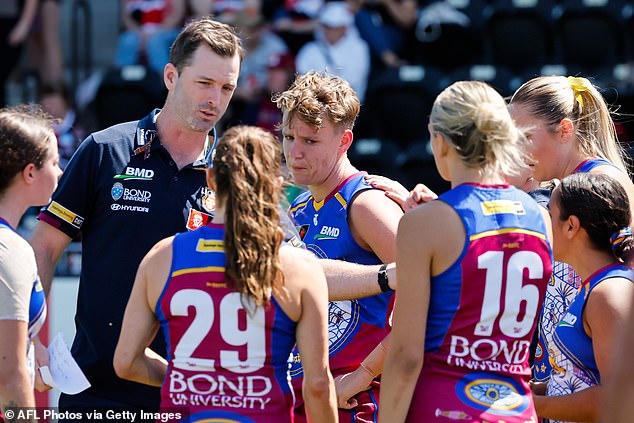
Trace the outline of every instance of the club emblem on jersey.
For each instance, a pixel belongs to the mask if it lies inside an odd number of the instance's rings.
[[[188,419],[184,419],[187,421],[194,422],[217,423],[256,423],[252,419],[235,413],[224,411],[208,410],[204,410],[190,415]]]
[[[309,229],[309,225],[302,225],[296,227],[297,230],[301,240],[304,240],[304,238]]]
[[[124,190],[123,186],[120,182],[116,182],[112,187],[111,191],[111,195],[114,201],[118,201],[123,195]]]
[[[474,373],[464,376],[456,385],[456,394],[464,404],[482,411],[501,416],[515,415],[524,411],[529,407],[529,401],[527,396],[519,394],[524,390],[517,381],[503,376],[486,373]]]
[[[207,191],[203,196],[201,200],[201,204],[204,209],[208,212],[212,213],[215,211],[216,201],[216,197],[214,192],[212,191]]]
[[[194,209],[190,209],[188,219],[185,227],[189,230],[195,230],[202,226],[207,224],[211,220],[211,216],[207,214]]]
[[[329,342],[329,356],[331,357],[346,346],[353,338],[360,326],[360,303],[356,300],[346,300],[344,301],[337,301],[329,302],[329,322],[328,326]],[[303,373],[301,362],[297,348],[294,348],[290,362],[291,366],[290,375],[294,378],[302,375]]]

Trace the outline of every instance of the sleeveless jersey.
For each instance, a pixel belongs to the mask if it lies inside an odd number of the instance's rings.
[[[156,305],[156,313],[164,330],[167,346],[169,367],[161,389],[161,408],[167,411],[171,408],[188,407],[191,421],[256,422],[271,423],[293,421],[293,397],[288,370],[288,358],[295,342],[296,324],[284,312],[273,297],[268,307],[254,307],[252,302],[233,289],[225,276],[225,255],[223,242],[224,226],[210,224],[191,232],[176,235],[173,242],[173,254],[170,275]]]
[[[544,304],[538,327],[538,342],[534,358],[533,377],[536,382],[545,382],[549,380],[552,369],[550,357],[552,354],[551,349],[553,334],[557,325],[564,316],[574,298],[581,283],[581,280],[572,267],[566,263],[556,261],[553,265],[553,275],[547,288]],[[611,166],[617,168],[613,164],[602,158],[591,158],[585,160],[576,167],[573,173],[587,173],[599,166]]]
[[[291,206],[291,215],[307,249],[311,251],[319,258],[328,258],[363,264],[381,264],[380,260],[375,254],[360,247],[353,238],[348,223],[348,207],[355,196],[365,190],[374,189],[364,181],[365,172],[359,172],[346,179],[329,195],[321,202],[316,202],[310,192],[304,192],[297,197]],[[335,376],[353,371],[387,334],[386,319],[391,293],[383,293],[371,297],[354,300],[333,301],[329,303],[329,361],[332,374]],[[295,348],[293,355],[291,373],[298,394],[302,375],[301,358]]]
[[[450,419],[468,422],[537,422],[529,386],[530,372],[528,361],[530,344],[552,268],[552,254],[547,238],[545,224],[538,205],[526,193],[507,185],[489,185],[463,184],[441,195],[439,199],[452,207],[461,218],[466,234],[465,244],[460,256],[447,270],[431,278],[431,294],[426,333],[424,362],[411,403],[407,422],[444,422]]]
[[[583,323],[583,311],[589,295],[596,286],[611,278],[620,277],[634,281],[634,270],[624,265],[618,264],[613,264],[600,269],[583,282],[565,315],[557,325],[553,337],[551,350],[552,354],[551,361],[553,366],[547,392],[547,396],[556,396],[570,394],[600,384],[600,377],[599,370],[595,361],[592,339],[586,334]]]

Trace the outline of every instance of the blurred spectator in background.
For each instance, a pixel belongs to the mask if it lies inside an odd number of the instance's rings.
[[[287,53],[272,56],[269,61],[265,90],[252,114],[252,118],[255,125],[268,131],[278,136],[280,132],[278,126],[281,122],[282,118],[281,112],[272,101],[272,97],[275,93],[279,93],[288,89],[294,77],[294,57]],[[249,119],[250,115],[245,115],[245,121]]]
[[[27,37],[37,10],[37,6],[38,0],[1,0],[0,5],[0,57],[2,57],[2,66],[0,66],[0,108],[6,104],[6,99],[5,86],[8,79],[15,66],[20,58],[23,45]]]
[[[277,9],[272,18],[272,25],[275,32],[283,38],[292,54],[296,55],[301,47],[308,42],[313,40],[313,34],[318,24],[318,14],[324,2],[323,0],[283,0],[283,6]]]
[[[39,92],[40,103],[43,109],[58,121],[52,125],[57,139],[59,155],[59,166],[64,169],[81,141],[86,137],[87,133],[77,122],[77,115],[73,105],[72,97],[65,85],[61,83],[55,84],[42,83]]]
[[[271,58],[285,53],[289,50],[283,40],[270,30],[270,25],[259,13],[253,17],[244,11],[240,11],[234,19],[236,29],[240,35],[245,49],[245,55],[241,67],[238,82],[230,108],[232,116],[228,119],[230,127],[236,118],[243,124],[255,124],[255,118],[254,111],[258,109],[263,98],[270,103],[270,94],[267,90],[268,67]]]
[[[387,67],[401,66],[416,53],[411,51],[411,44],[415,42],[415,31],[418,6],[416,0],[365,0],[355,17],[355,21],[360,35],[369,45],[373,61],[373,65]]]
[[[63,56],[60,35],[60,4],[61,0],[40,0],[40,4],[33,23],[27,46],[28,68],[32,69],[36,72],[39,82],[43,84],[61,84],[63,80]]]
[[[164,66],[169,62],[169,49],[179,32],[184,21],[186,9],[185,0],[121,0],[121,20],[124,30],[119,37],[115,61],[116,66],[124,66],[147,63],[152,70],[162,74]]]
[[[333,75],[339,76],[347,81],[351,85],[362,103],[363,102],[370,69],[370,53],[367,43],[360,37],[354,25],[354,17],[345,2],[341,1],[325,3],[319,15],[319,25],[315,32],[315,40],[308,43],[300,49],[296,61],[297,72],[301,74],[311,71],[321,72],[326,71]]]
[[[214,0],[187,0],[187,4],[186,21],[192,21],[197,20],[201,18],[213,15],[214,9]]]

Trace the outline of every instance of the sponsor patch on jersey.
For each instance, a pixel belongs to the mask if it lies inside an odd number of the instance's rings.
[[[489,373],[485,373],[479,372],[466,375],[456,384],[456,394],[464,404],[479,410],[492,414],[503,416],[517,415],[526,410],[530,404],[527,395],[522,395],[523,389],[518,381],[502,376]]]
[[[495,200],[491,201],[485,201],[480,203],[483,212],[485,216],[493,215],[498,214],[506,214],[525,215],[526,213],[525,209],[521,202],[517,201],[505,200]]]
[[[131,167],[126,167],[123,174],[113,176],[114,179],[131,180],[139,180],[152,181],[154,174],[154,170],[150,169],[137,168]]]
[[[136,212],[149,213],[149,209],[148,207],[132,205],[124,205],[116,203],[112,203],[110,207],[112,211],[121,211]]]
[[[76,228],[80,228],[84,221],[84,218],[74,213],[57,202],[53,201],[47,208],[48,211],[54,215],[70,224]]]
[[[196,248],[196,252],[220,252],[224,251],[224,240],[208,239],[199,239]]]
[[[211,220],[212,216],[208,214],[194,209],[190,209],[186,225],[187,230],[195,230],[202,226],[207,224]]]
[[[340,229],[336,227],[324,226],[320,229],[320,232],[314,236],[314,240],[325,240],[329,239],[332,240],[337,239],[340,233]]]

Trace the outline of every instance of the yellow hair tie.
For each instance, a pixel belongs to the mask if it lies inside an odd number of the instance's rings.
[[[567,79],[570,85],[573,90],[573,94],[576,100],[583,109],[583,103],[582,92],[590,91],[592,86],[590,82],[586,78],[580,77],[576,77],[568,76]]]

